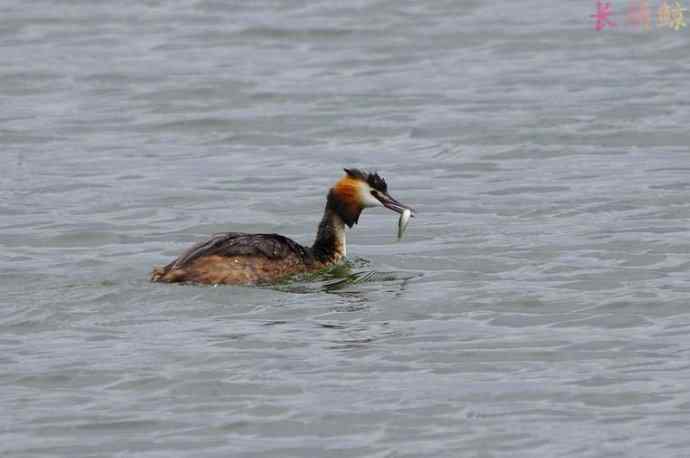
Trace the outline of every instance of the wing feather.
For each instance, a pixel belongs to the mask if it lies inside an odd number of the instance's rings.
[[[292,255],[296,255],[308,262],[311,258],[308,250],[293,240],[278,234],[252,234],[232,232],[215,234],[209,239],[195,245],[170,264],[166,269],[180,268],[201,257],[210,256],[258,256],[277,260]]]

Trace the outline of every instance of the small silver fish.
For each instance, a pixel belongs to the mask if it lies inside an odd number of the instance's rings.
[[[406,229],[412,214],[410,210],[409,209],[405,209],[401,214],[399,219],[398,226],[398,239],[399,241],[402,237]]]

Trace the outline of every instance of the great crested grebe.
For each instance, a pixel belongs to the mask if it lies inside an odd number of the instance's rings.
[[[290,239],[277,234],[251,234],[234,232],[215,234],[208,240],[194,246],[165,267],[155,267],[150,278],[155,282],[191,282],[209,284],[254,284],[275,282],[294,274],[316,271],[338,262],[346,255],[345,225],[351,227],[358,222],[359,216],[364,208],[382,206],[401,214],[407,210],[414,214],[412,209],[396,200],[388,194],[386,181],[377,174],[355,169],[345,169],[346,174],[329,191],[323,216],[319,225],[315,241],[311,247],[305,247]]]

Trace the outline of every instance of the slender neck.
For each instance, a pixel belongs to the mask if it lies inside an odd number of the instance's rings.
[[[312,248],[315,258],[321,262],[331,263],[337,261],[346,255],[346,247],[345,224],[334,208],[329,198],[322,218],[318,228],[317,236]]]

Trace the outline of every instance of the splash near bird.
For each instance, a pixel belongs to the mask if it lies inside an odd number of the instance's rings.
[[[151,275],[151,282],[189,282],[207,284],[252,284],[273,283],[299,273],[314,272],[339,262],[346,254],[345,226],[351,227],[358,222],[359,216],[365,208],[381,206],[401,214],[401,220],[414,216],[414,210],[396,200],[389,194],[385,180],[377,174],[357,169],[345,169],[346,174],[328,192],[325,209],[317,231],[316,239],[311,247],[304,246],[286,237],[276,234],[253,234],[233,232],[216,234],[209,239],[194,246],[165,267],[155,267]]]

